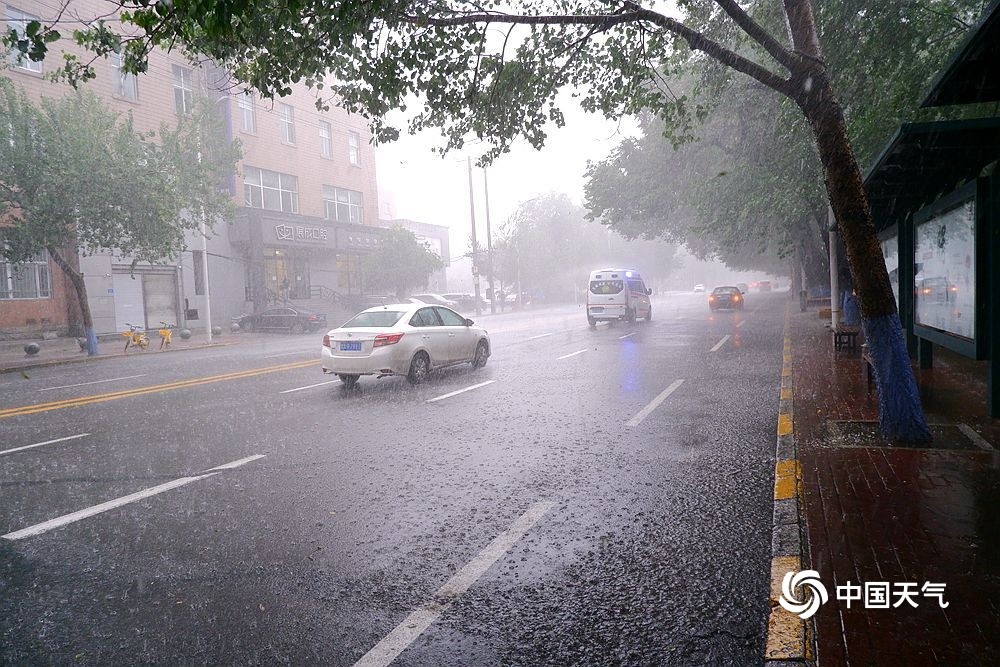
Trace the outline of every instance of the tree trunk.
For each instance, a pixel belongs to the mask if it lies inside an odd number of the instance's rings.
[[[95,356],[99,354],[97,337],[94,329],[92,316],[88,302],[85,282],[82,274],[74,269],[66,260],[55,247],[50,246],[46,249],[55,262],[69,278],[73,285],[76,292],[83,321],[84,333],[87,343],[88,356]]]
[[[850,144],[842,111],[823,66],[819,62],[801,75],[796,100],[811,125],[823,168],[826,187],[847,255],[853,281],[859,298],[864,330],[873,364],[879,403],[880,430],[887,439],[914,442],[928,441],[931,437],[922,409],[915,379],[906,349],[902,328],[880,245],[863,186],[862,176]]]

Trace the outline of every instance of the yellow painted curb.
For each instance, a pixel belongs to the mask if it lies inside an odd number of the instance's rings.
[[[779,413],[778,419],[777,430],[778,436],[790,435],[793,431],[793,423],[790,415],[783,413]]]
[[[783,460],[778,460],[775,465],[774,500],[783,500],[795,497],[798,491],[799,486],[798,482],[801,476],[799,461],[796,459],[787,459]]]
[[[775,556],[771,562],[771,582],[770,601],[771,609],[768,621],[768,627],[764,660],[801,659],[806,655],[805,624],[798,616],[782,608],[778,601],[781,595],[781,582],[787,572],[800,570],[801,566],[799,556]]]

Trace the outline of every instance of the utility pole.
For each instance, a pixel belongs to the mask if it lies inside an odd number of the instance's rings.
[[[483,168],[486,221],[488,263],[487,268],[488,292],[490,296],[490,308],[491,314],[495,314],[496,310],[494,282],[493,272],[494,270],[494,261],[492,245],[491,224],[489,199],[488,190],[488,178],[486,168]]]
[[[207,238],[207,227],[205,223],[205,215],[203,207],[201,213],[201,220],[199,226],[199,231],[201,238],[201,250],[202,260],[201,264],[202,276],[202,283],[204,294],[204,314],[206,325],[206,342],[210,344],[213,342],[213,338],[211,313],[210,290]],[[202,159],[200,149],[197,154],[197,160],[200,165]]]
[[[467,157],[467,163],[469,183],[470,213],[472,236],[472,267],[474,287],[475,313],[477,317],[482,314],[480,302],[480,285],[478,265],[478,244],[476,230],[474,199],[471,157]]]

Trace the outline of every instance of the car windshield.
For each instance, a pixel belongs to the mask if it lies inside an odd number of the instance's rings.
[[[378,310],[361,313],[340,327],[343,328],[384,328],[394,326],[401,318],[405,313],[401,311]]]
[[[740,292],[736,287],[718,287],[713,290],[713,294],[732,294]]]

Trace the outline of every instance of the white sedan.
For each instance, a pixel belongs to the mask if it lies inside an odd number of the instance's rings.
[[[347,388],[354,386],[361,375],[391,376],[404,375],[413,385],[424,381],[431,370],[468,362],[477,368],[485,366],[491,352],[490,341],[486,330],[447,307],[420,303],[405,303],[380,306],[365,310],[340,327],[329,331],[323,338],[322,359],[323,372],[337,375]]]

